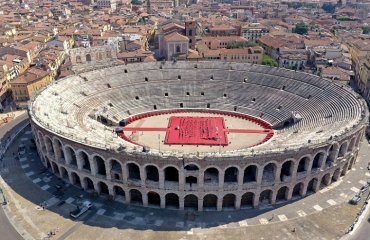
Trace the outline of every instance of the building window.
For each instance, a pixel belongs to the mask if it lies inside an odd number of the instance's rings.
[[[192,29],[190,29],[189,32],[189,36],[192,36]]]
[[[181,51],[181,50],[180,46],[176,46],[176,53],[180,53]]]

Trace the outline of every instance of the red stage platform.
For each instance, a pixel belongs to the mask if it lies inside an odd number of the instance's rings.
[[[168,130],[167,131],[165,141],[166,144],[191,145],[228,145],[228,141],[223,117],[184,117],[172,116],[169,120]]]

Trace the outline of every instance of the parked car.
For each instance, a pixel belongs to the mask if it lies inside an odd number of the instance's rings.
[[[350,204],[355,205],[356,205],[360,202],[361,198],[359,195],[355,195],[350,201]]]

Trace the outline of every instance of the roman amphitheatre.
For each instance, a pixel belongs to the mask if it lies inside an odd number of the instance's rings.
[[[88,191],[95,191],[101,195],[110,195],[116,200],[129,204],[183,210],[210,211],[237,210],[242,211],[301,198],[314,193],[336,181],[349,170],[356,161],[360,142],[365,133],[368,115],[365,102],[347,86],[343,86],[317,76],[285,69],[255,65],[220,62],[158,62],[124,65],[85,72],[62,79],[42,90],[31,102],[29,108],[32,129],[42,162],[58,176]]]

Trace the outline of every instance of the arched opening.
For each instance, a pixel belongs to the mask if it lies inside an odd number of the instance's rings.
[[[46,168],[51,169],[50,159],[49,161],[48,157],[47,156],[45,160],[46,164]]]
[[[73,166],[77,167],[77,160],[75,152],[72,148],[67,146],[68,147],[65,147],[66,154],[67,156],[67,160],[68,164]]]
[[[96,59],[99,61],[103,59],[103,56],[101,52],[98,52],[96,55]]]
[[[147,196],[148,198],[148,204],[150,205],[159,207],[160,205],[160,195],[158,193],[154,192],[148,192]]]
[[[187,177],[185,179],[187,184],[190,184],[191,187],[193,184],[197,184],[197,178],[192,176]]]
[[[255,197],[254,193],[250,192],[246,192],[248,193],[243,194],[241,200],[241,207],[242,209],[247,208],[251,208],[253,207],[254,199],[254,195]]]
[[[198,166],[197,166],[193,164],[189,164],[185,166],[184,169],[188,171],[198,171],[199,170]]]
[[[280,180],[283,181],[289,181],[291,179],[293,168],[293,164],[292,160],[289,160],[283,163],[280,176]]]
[[[339,167],[338,169],[336,169],[333,175],[331,180],[333,181],[331,182],[334,182],[338,180],[340,176],[341,171],[340,171]]]
[[[333,144],[330,148],[328,154],[328,156],[326,162],[326,166],[328,167],[332,166],[332,165],[334,162],[335,161],[338,149],[338,144]]]
[[[113,189],[114,196],[116,200],[126,201],[125,200],[125,194],[124,190],[120,187],[118,186],[114,186]]]
[[[348,170],[352,169],[354,162],[355,158],[353,157],[352,157],[349,162]]]
[[[131,180],[141,180],[140,173],[140,171],[139,166],[134,163],[128,163],[127,165],[128,175],[128,179]]]
[[[173,208],[178,209],[179,207],[179,198],[176,194],[172,193],[168,193],[167,195],[166,193],[165,200],[166,208]]]
[[[82,169],[91,172],[91,168],[89,158],[87,154],[87,153],[84,152],[84,151],[80,151],[82,152],[79,152],[79,157],[82,163]]]
[[[91,62],[92,60],[91,54],[87,54],[86,56],[86,60],[87,62]]]
[[[272,202],[272,190],[267,189],[262,192],[261,193],[259,199],[260,204],[271,204]]]
[[[81,181],[80,182],[80,177],[74,172],[72,172],[71,175],[72,180],[72,184],[80,188],[82,188]]]
[[[344,166],[341,173],[341,176],[343,176],[347,173],[349,165],[349,162],[347,162]]]
[[[345,142],[343,143],[342,143],[339,150],[338,157],[344,157],[347,151],[347,148],[348,144],[349,143]]]
[[[54,174],[58,175],[59,176],[60,175],[58,166],[57,165],[55,162],[51,162],[52,166],[53,171],[54,169]]]
[[[310,159],[307,157],[303,157],[305,158],[302,158],[299,162],[297,169],[297,173],[302,173],[307,171],[308,166]]]
[[[131,189],[130,192],[130,200],[131,200],[130,202],[134,204],[143,205],[142,196],[141,192],[135,189]]]
[[[184,201],[184,208],[187,210],[198,210],[198,200],[197,196],[196,196],[192,194],[185,196]]]
[[[356,139],[356,137],[353,137],[351,140],[350,145],[349,143],[348,151],[353,151],[355,147]]]
[[[111,179],[118,181],[122,181],[123,177],[122,179],[122,167],[120,163],[116,160],[111,160],[111,168],[110,173],[111,175]]]
[[[55,154],[56,160],[62,163],[65,163],[65,158],[63,149],[62,144],[57,138],[54,142],[55,150]]]
[[[164,173],[165,171],[165,181],[167,181],[178,182],[179,178],[178,171],[175,167],[166,167]]]
[[[311,172],[318,171],[321,167],[322,162],[323,162],[325,157],[325,153],[321,152],[320,152],[316,154],[313,161],[312,168]]]
[[[97,174],[101,175],[106,176],[106,170],[105,161],[99,156],[94,156],[94,158],[93,158],[96,165],[96,168]]]
[[[99,194],[102,195],[109,195],[109,190],[107,184],[106,184],[103,182],[99,182],[98,184]]]
[[[79,56],[76,56],[76,63],[82,63],[82,61],[81,56],[77,55]]]
[[[311,179],[307,186],[307,189],[306,194],[311,194],[316,192],[317,190],[318,179],[316,178],[312,178],[314,179]]]
[[[298,183],[294,186],[293,190],[292,195],[293,198],[297,198],[303,196],[303,190],[304,184],[302,183]]]
[[[158,168],[152,165],[150,165],[145,167],[146,175],[146,180],[148,180],[158,182],[159,180],[159,173]]]
[[[51,139],[49,137],[45,137],[45,142],[47,153],[54,158],[55,157],[54,155],[54,151]]]
[[[234,183],[238,182],[238,169],[235,167],[230,167],[226,169],[224,176],[224,182],[227,183]]]
[[[257,180],[257,166],[253,165],[251,165],[244,169],[243,183],[254,182],[258,181]]]
[[[222,204],[223,210],[225,209],[232,208],[234,209],[235,208],[236,196],[233,194],[228,194],[223,197],[223,202]]]
[[[67,180],[68,180],[68,174],[67,170],[63,167],[60,167],[61,178]]]
[[[203,201],[203,208],[206,210],[217,210],[217,196],[213,194],[208,194],[204,196]]]
[[[288,200],[288,194],[289,190],[288,187],[284,186],[285,187],[281,187],[278,191],[276,196],[276,200],[277,202],[282,201]]]
[[[262,181],[265,182],[274,182],[275,180],[276,165],[274,163],[270,163],[268,164],[264,167],[263,172]]]
[[[330,174],[331,173],[328,173],[324,175],[321,180],[320,185],[320,189],[324,188],[330,184],[330,179],[331,181]]]
[[[212,167],[207,169],[206,170],[204,173],[204,183],[207,184],[214,184],[219,182],[219,171],[215,168]]]
[[[85,190],[88,191],[93,191],[95,190],[93,181],[89,178],[87,177],[84,178],[84,182]]]

